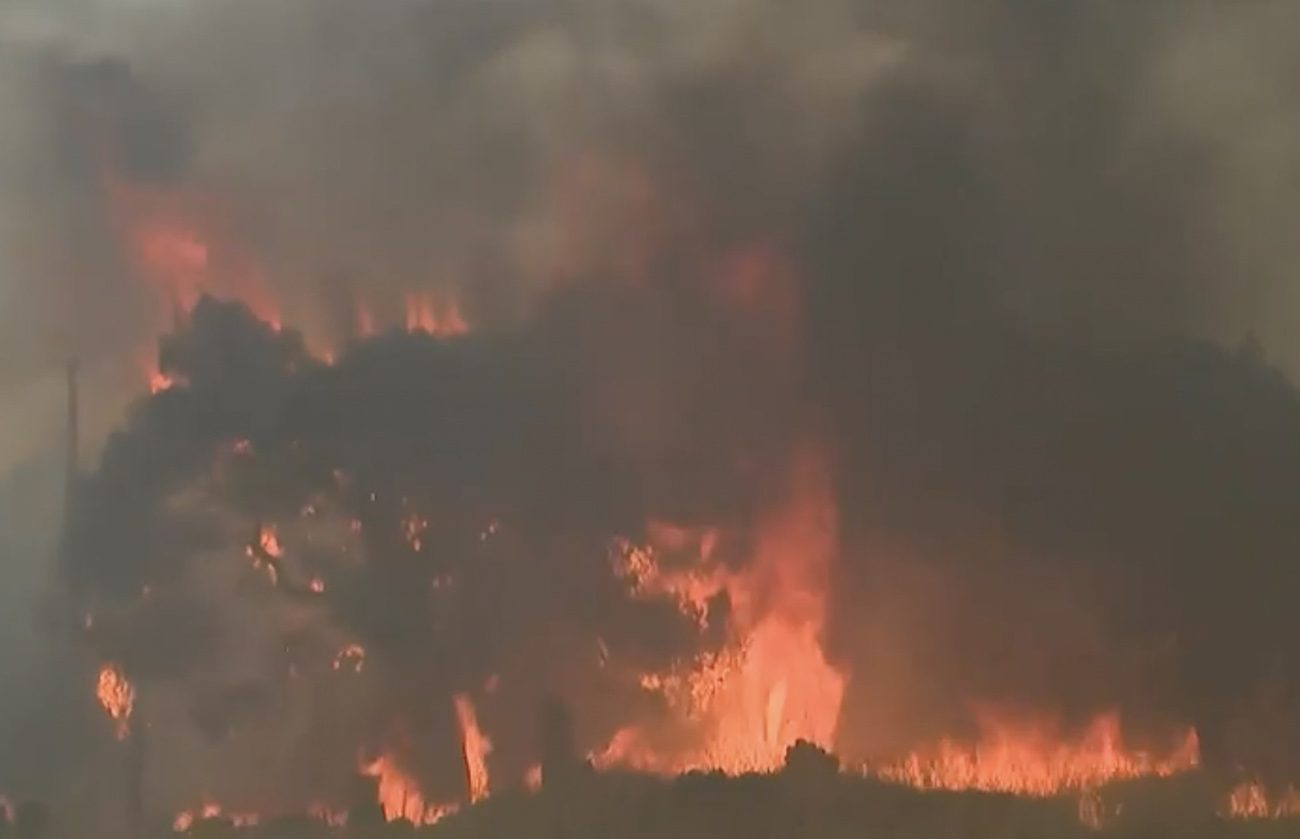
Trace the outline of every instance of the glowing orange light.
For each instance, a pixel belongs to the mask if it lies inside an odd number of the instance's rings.
[[[130,733],[130,719],[133,711],[135,698],[135,689],[122,672],[115,664],[107,663],[101,666],[98,676],[96,688],[96,696],[101,705],[115,723],[117,737],[124,740]]]

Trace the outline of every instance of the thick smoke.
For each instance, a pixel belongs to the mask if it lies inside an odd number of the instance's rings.
[[[223,742],[220,761],[302,779],[274,793],[304,802],[343,783],[302,767],[354,767],[356,744],[403,738],[431,789],[456,782],[452,693],[475,693],[507,773],[533,761],[524,709],[556,689],[582,703],[587,746],[645,710],[606,668],[664,665],[720,641],[707,626],[627,597],[607,563],[611,537],[639,538],[648,520],[744,528],[777,496],[789,447],[814,430],[834,453],[842,530],[829,646],[852,676],[839,739],[860,754],[888,753],[971,724],[979,703],[1061,713],[1071,722],[1119,706],[1144,734],[1174,721],[1197,724],[1209,760],[1287,773],[1238,730],[1294,697],[1300,661],[1289,605],[1300,421],[1293,391],[1259,356],[1259,343],[1229,353],[1192,339],[1240,341],[1249,330],[1292,370],[1289,311],[1297,111],[1286,44],[1268,40],[1298,23],[1294,11],[1203,3],[853,2],[781,3],[227,2],[169,8],[85,6],[54,22],[5,12],[5,42],[22,51],[0,89],[26,119],[0,142],[0,167],[24,175],[31,201],[0,207],[0,220],[51,245],[30,255],[5,247],[5,322],[62,324],[78,298],[81,351],[134,350],[153,306],[112,231],[123,210],[77,151],[56,154],[79,78],[126,72],[111,110],[133,139],[110,155],[114,176],[138,197],[165,186],[188,223],[199,217],[260,262],[267,292],[313,341],[342,345],[359,304],[390,321],[410,290],[454,289],[474,333],[451,341],[394,333],[355,343],[330,367],[310,358],[299,339],[209,299],[161,349],[166,370],[189,383],[140,402],[80,490],[65,553],[68,586],[97,616],[87,642],[142,681],[142,711],[193,737],[166,754],[174,798],[221,777],[260,788],[260,773],[202,770],[194,756]],[[335,650],[342,635],[360,638],[373,662],[353,695],[310,690],[319,649]],[[66,353],[67,327],[17,330],[14,380],[40,373]],[[260,545],[252,556],[280,576],[277,589],[247,588],[245,546],[269,523],[288,545],[283,563]],[[291,541],[308,507],[340,537]],[[426,546],[415,552],[400,527],[413,511],[429,518]],[[242,788],[209,791],[274,806]],[[106,56],[128,64],[88,71],[86,62]]]

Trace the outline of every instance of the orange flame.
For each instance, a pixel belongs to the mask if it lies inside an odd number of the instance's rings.
[[[491,742],[482,732],[478,725],[476,710],[470,697],[465,694],[460,694],[455,697],[454,702],[462,738],[462,745],[468,780],[470,802],[474,803],[486,797],[489,792],[489,776],[486,758],[492,748]]]
[[[355,325],[356,337],[361,338],[365,338],[374,334],[375,330],[373,317],[368,307],[363,304],[358,304],[355,313]]]
[[[412,511],[403,521],[402,527],[405,538],[413,551],[419,552],[423,544],[423,537],[429,526],[428,520],[417,513]]]
[[[188,832],[198,820],[222,819],[229,822],[234,827],[250,827],[258,824],[260,817],[254,813],[232,813],[224,811],[221,805],[210,801],[204,803],[196,809],[178,813],[173,821],[173,829],[177,832]]]
[[[163,314],[188,311],[203,293],[235,297],[245,302],[258,317],[279,329],[278,308],[272,300],[256,261],[220,236],[215,202],[179,189],[141,186],[116,177],[111,171],[101,172],[108,211],[112,224],[137,275],[157,289]]]
[[[650,533],[669,549],[692,545],[705,561],[703,566],[680,572],[667,571],[659,564],[655,548],[630,549],[615,557],[617,569],[640,596],[668,596],[676,600],[683,613],[701,622],[707,619],[707,599],[723,589],[731,596],[734,645],[722,654],[702,657],[680,672],[642,675],[642,687],[661,694],[685,719],[703,723],[701,740],[686,753],[662,754],[653,747],[646,733],[632,727],[619,732],[596,762],[601,764],[622,763],[646,769],[673,771],[709,767],[729,771],[774,770],[782,764],[787,749],[800,739],[832,748],[845,685],[845,675],[827,661],[820,643],[825,624],[828,577],[836,543],[837,513],[825,460],[819,451],[810,446],[796,454],[791,469],[788,500],[760,525],[753,563],[742,573],[731,573],[707,564],[718,535],[707,531],[697,536],[666,525],[651,526]]]
[[[101,666],[97,679],[96,694],[98,701],[114,722],[118,739],[124,739],[130,734],[130,720],[134,707],[136,693],[133,686],[118,667],[112,663],[107,663]]]
[[[348,815],[346,811],[320,802],[309,805],[308,812],[311,817],[331,827],[341,827],[347,824]]]
[[[1076,740],[1063,739],[1053,725],[1005,722],[987,714],[981,722],[982,736],[974,746],[966,746],[946,739],[930,750],[918,752],[895,764],[874,769],[877,776],[926,789],[977,790],[1047,797],[1064,791],[1093,789],[1110,782],[1147,776],[1166,777],[1195,768],[1199,762],[1199,746],[1195,731],[1189,731],[1178,745],[1162,757],[1124,748],[1118,714],[1110,713],[1097,717]]]
[[[257,545],[248,545],[245,550],[245,554],[252,561],[253,567],[264,572],[273,586],[278,582],[278,571],[272,561],[279,559],[283,556],[283,550],[274,525],[263,524],[259,528],[257,539]],[[271,561],[267,561],[268,556]]]
[[[413,332],[424,332],[437,337],[449,337],[466,333],[470,330],[460,312],[458,304],[453,298],[428,296],[411,294],[406,296],[405,307],[406,330]]]
[[[353,672],[361,672],[365,662],[365,650],[360,644],[350,643],[339,650],[334,659],[333,666],[334,670],[341,670],[345,665],[350,666]]]
[[[386,819],[390,821],[404,818],[416,825],[432,824],[457,810],[455,805],[426,802],[417,783],[403,771],[392,756],[385,754],[368,764],[363,764],[360,769],[363,774],[378,779],[378,798]]]
[[[618,543],[613,558],[615,569],[638,597],[670,598],[684,615],[707,625],[709,597],[725,590],[732,604],[731,629],[736,641],[729,647],[669,672],[640,674],[641,687],[660,695],[680,718],[697,724],[701,732],[690,750],[663,752],[651,732],[632,725],[618,732],[595,761],[666,772],[708,767],[730,772],[775,770],[782,764],[787,748],[800,738],[832,750],[846,676],[826,659],[822,646],[830,568],[836,546],[836,509],[825,460],[814,447],[798,452],[791,471],[787,501],[762,520],[751,564],[742,572],[732,572],[709,560],[723,533],[707,529],[693,531],[657,522],[648,527],[650,546]],[[1200,750],[1193,730],[1166,752],[1155,755],[1125,748],[1117,714],[1101,715],[1073,742],[1044,724],[1015,724],[986,713],[978,742],[971,747],[947,740],[891,764],[869,768],[878,777],[925,788],[974,789],[1044,796],[1067,790],[1084,791],[1113,780],[1174,774],[1198,766]],[[699,558],[686,568],[667,567],[662,558],[685,550]]]
[[[1300,791],[1293,786],[1288,786],[1279,796],[1271,797],[1264,785],[1256,781],[1244,781],[1232,789],[1228,797],[1225,815],[1231,818],[1247,820],[1300,818]]]

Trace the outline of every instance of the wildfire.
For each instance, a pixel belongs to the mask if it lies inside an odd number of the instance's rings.
[[[415,512],[410,512],[403,521],[402,525],[404,537],[414,552],[418,552],[422,549],[424,535],[429,526],[428,520]]]
[[[254,813],[235,813],[225,812],[219,804],[212,802],[206,802],[196,809],[178,813],[173,822],[173,829],[177,832],[188,832],[197,821],[220,819],[227,821],[234,827],[249,827],[257,825],[260,817]]]
[[[471,804],[486,797],[489,792],[489,775],[486,759],[492,748],[491,742],[483,733],[478,725],[476,710],[470,697],[465,694],[460,694],[455,697],[454,702],[462,739],[462,744]]]
[[[1300,790],[1293,786],[1288,786],[1279,796],[1271,797],[1264,785],[1256,781],[1245,781],[1233,788],[1228,797],[1226,809],[1227,817],[1239,819],[1281,819],[1300,818]]]
[[[932,750],[915,753],[900,762],[873,770],[878,776],[922,788],[956,790],[973,789],[1033,796],[1050,796],[1066,791],[1089,790],[1113,781],[1149,776],[1165,777],[1195,768],[1199,762],[1199,746],[1195,732],[1190,730],[1179,745],[1162,758],[1124,748],[1118,714],[1098,716],[1078,739],[1063,739],[1052,725],[1011,723],[986,716],[982,723],[981,739],[971,747],[944,739]]]
[[[454,298],[412,294],[406,297],[405,308],[406,330],[423,332],[439,337],[448,337],[463,334],[470,330],[463,317]]]
[[[360,644],[350,643],[339,650],[334,659],[333,666],[334,670],[340,670],[347,665],[355,672],[361,672],[365,661],[365,650]]]
[[[275,564],[283,555],[283,549],[279,541],[275,525],[260,525],[258,532],[255,545],[251,544],[246,547],[245,552],[255,568],[265,573],[272,585],[277,585],[279,577],[279,572]]]
[[[830,571],[837,547],[838,513],[825,453],[808,445],[791,458],[786,497],[760,520],[748,562],[737,572],[716,561],[716,548],[731,535],[718,528],[681,528],[665,522],[649,522],[647,545],[618,541],[611,556],[616,570],[637,597],[667,599],[701,628],[708,627],[712,599],[725,592],[731,606],[726,647],[661,672],[634,674],[639,687],[662,698],[672,713],[695,734],[690,745],[665,748],[651,729],[635,724],[619,730],[595,759],[599,765],[620,764],[662,772],[717,768],[731,773],[776,770],[798,739],[833,750],[848,674],[829,660],[822,643],[827,621]],[[1046,797],[1068,791],[1087,793],[1116,780],[1172,775],[1198,766],[1198,741],[1193,730],[1161,756],[1131,749],[1123,741],[1118,714],[1098,716],[1079,736],[1070,739],[1050,724],[984,715],[975,743],[948,739],[867,771],[878,777],[924,789],[978,790]],[[209,205],[181,192],[135,186],[104,172],[106,206],[136,273],[156,289],[160,301],[178,319],[205,292],[239,297],[277,330],[280,321],[257,264],[220,236]],[[719,292],[733,309],[749,314],[783,351],[797,345],[798,302],[788,266],[766,246],[739,247],[719,264]],[[457,807],[428,801],[394,755],[385,752],[359,771],[378,780],[378,797],[386,818],[431,825]],[[491,792],[488,762],[493,743],[480,727],[472,698],[464,693],[454,697],[470,803],[480,801]],[[470,331],[456,298],[448,294],[408,294],[403,304],[406,330],[445,338]],[[1231,790],[1225,810],[1235,818],[1300,817],[1300,789],[1271,796],[1260,783],[1246,782]],[[122,740],[129,736],[136,691],[116,664],[107,663],[99,670],[96,695]],[[583,189],[609,181],[636,209],[648,204],[653,192],[647,179],[583,168]],[[283,550],[274,525],[263,525],[245,553],[276,584]],[[254,815],[224,813],[219,805],[209,803],[177,815],[175,829],[187,832],[197,820],[223,817],[240,826],[257,823]],[[424,548],[430,521],[412,511],[400,523],[402,536],[414,552]],[[617,250],[627,256],[626,276],[642,276],[649,243],[636,239]],[[366,650],[350,643],[337,652],[332,668],[362,671]],[[577,275],[593,255],[579,252],[574,242],[558,258],[564,275]],[[151,364],[145,369],[152,394],[181,383]],[[357,305],[354,325],[359,338],[376,331],[370,309]],[[342,823],[344,816],[321,805],[318,817],[330,824]],[[316,576],[307,582],[311,592],[325,592],[324,580]],[[484,541],[499,532],[495,520],[479,536]],[[1101,805],[1086,795],[1080,801],[1090,813]],[[665,558],[686,554],[692,562],[670,565]],[[532,787],[541,775],[534,766],[524,780]],[[437,578],[432,586],[446,588],[447,578]]]
[[[456,805],[426,802],[416,781],[403,771],[392,756],[385,754],[360,768],[361,774],[378,779],[378,798],[386,819],[390,821],[405,819],[416,825],[432,824],[456,811]]]
[[[724,590],[731,600],[732,646],[668,672],[640,674],[640,686],[661,696],[681,719],[703,723],[698,745],[684,754],[658,751],[652,733],[632,725],[618,732],[596,760],[601,765],[620,764],[669,773],[695,768],[715,768],[730,772],[777,769],[790,745],[801,739],[832,749],[846,676],[826,659],[821,643],[830,567],[836,544],[836,509],[825,462],[815,448],[798,453],[792,466],[786,504],[772,511],[759,525],[756,550],[746,571],[731,572],[710,562],[715,547],[726,535],[716,530],[690,530],[656,522],[649,527],[650,546],[617,543],[613,556],[615,569],[637,596],[669,598],[684,615],[706,625],[709,599]],[[1038,796],[1093,789],[1110,781],[1147,776],[1167,776],[1196,767],[1199,756],[1197,737],[1191,730],[1168,752],[1158,756],[1125,748],[1117,714],[1099,716],[1077,739],[1064,738],[1048,724],[1011,722],[986,713],[977,742],[969,746],[949,740],[870,771],[878,777],[923,788],[956,790],[975,789]],[[682,567],[669,567],[664,557],[685,550],[698,560]]]
[[[355,311],[355,329],[357,338],[365,338],[374,334],[375,330],[373,318],[368,307],[363,304],[358,304]]]
[[[149,382],[150,392],[155,394],[169,389],[174,386],[175,382],[170,376],[159,371],[152,371],[149,376]]]
[[[97,679],[96,696],[101,705],[115,724],[118,739],[124,739],[130,734],[130,720],[134,707],[135,689],[119,668],[115,664],[107,663],[101,666]]]
[[[653,548],[624,550],[621,571],[639,595],[669,595],[687,617],[706,621],[708,599],[724,589],[731,599],[733,647],[722,655],[702,657],[683,671],[641,676],[642,687],[662,694],[684,718],[704,722],[700,743],[687,753],[660,754],[645,733],[633,727],[620,731],[596,762],[619,763],[668,771],[713,767],[733,772],[776,769],[782,764],[787,749],[800,739],[832,748],[846,677],[827,661],[820,642],[825,623],[828,575],[836,541],[836,509],[825,461],[820,452],[810,446],[795,455],[790,474],[788,500],[759,526],[756,551],[749,569],[737,574],[710,567],[709,558],[718,537],[712,532],[697,534],[660,524],[649,529],[669,550],[690,545],[700,552],[701,564],[681,573],[664,570]]]
[[[346,825],[348,816],[346,811],[321,803],[314,803],[308,807],[308,814],[322,823],[332,827],[341,827]]]

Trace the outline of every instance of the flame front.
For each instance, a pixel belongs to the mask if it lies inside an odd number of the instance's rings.
[[[615,555],[616,570],[639,596],[671,598],[685,615],[705,623],[709,599],[724,590],[731,599],[733,644],[722,652],[702,657],[681,671],[641,674],[640,685],[664,697],[683,718],[703,724],[695,746],[681,753],[658,750],[652,733],[633,725],[618,731],[596,761],[671,773],[700,767],[735,772],[779,769],[788,748],[799,739],[833,750],[847,676],[827,660],[822,645],[830,571],[836,545],[836,509],[826,462],[814,447],[798,451],[791,469],[787,502],[760,521],[753,560],[743,572],[728,572],[710,561],[721,534],[715,530],[694,531],[656,522],[649,529],[651,546],[641,547],[621,542]],[[869,773],[884,779],[926,789],[981,790],[1040,796],[1093,789],[1112,781],[1148,776],[1169,776],[1198,766],[1199,746],[1194,730],[1157,756],[1125,747],[1118,714],[1101,714],[1076,738],[1063,737],[1053,725],[985,713],[980,718],[980,737],[971,745],[948,739],[892,762],[870,767]],[[659,554],[689,546],[700,555],[698,563],[684,571],[665,569]]]
[[[135,700],[135,689],[116,664],[107,663],[101,666],[97,679],[96,694],[98,701],[114,722],[118,739],[124,739],[130,734],[130,722]]]
[[[1279,794],[1271,796],[1265,786],[1257,781],[1242,781],[1232,789],[1228,797],[1225,815],[1230,818],[1246,820],[1300,818],[1300,791],[1294,786],[1289,786]]]
[[[1199,744],[1192,730],[1168,754],[1160,757],[1124,748],[1118,714],[1098,716],[1078,739],[1062,738],[1053,726],[1009,723],[987,715],[982,722],[980,740],[971,746],[944,739],[934,749],[918,751],[897,763],[876,768],[873,772],[881,777],[925,789],[976,790],[1034,796],[1051,796],[1062,792],[1094,789],[1110,782],[1149,776],[1165,777],[1197,767],[1199,760]]]

